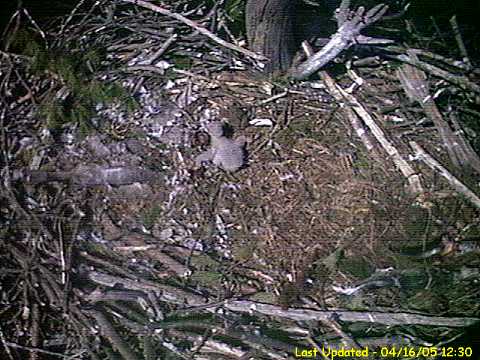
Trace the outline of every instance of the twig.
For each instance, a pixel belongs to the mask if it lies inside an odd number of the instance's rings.
[[[80,7],[84,4],[86,0],[80,0],[70,13],[66,20],[63,22],[60,28],[59,32],[60,36],[64,31],[67,25],[68,25],[75,15]],[[98,1],[97,2],[98,4]]]
[[[450,24],[453,30],[455,38],[461,54],[462,54],[463,60],[469,67],[470,69],[472,66],[471,61],[470,61],[467,50],[463,41],[459,26],[457,20],[456,15],[453,15],[450,20]]]
[[[449,118],[452,124],[453,129],[462,152],[466,154],[469,166],[474,169],[480,174],[480,159],[476,152],[464,136],[464,132],[459,123],[457,119],[457,113],[451,112]]]
[[[137,356],[131,349],[128,345],[120,336],[111,323],[107,318],[104,313],[98,310],[89,311],[90,315],[94,317],[103,334],[110,342],[117,351],[127,360],[140,360]]]
[[[5,340],[4,333],[3,335],[3,331],[0,327],[0,340],[5,350],[5,352],[10,360],[14,360],[14,359],[11,352],[9,347],[6,341]]]
[[[172,18],[177,20],[193,28],[202,34],[206,36],[218,44],[234,51],[236,51],[257,60],[266,60],[266,57],[255,53],[251,51],[230,43],[220,38],[194,21],[191,20],[177,13],[174,13],[166,9],[148,2],[140,0],[121,0],[121,1],[137,5],[149,9],[153,11]]]
[[[450,159],[455,167],[460,169],[469,166],[473,168],[480,173],[480,161],[477,155],[460,133],[453,131],[443,117],[435,102],[434,97],[430,94],[426,74],[412,65],[405,64],[397,70],[397,74],[404,89],[410,99],[420,104],[425,114],[434,124],[448,153]],[[416,54],[411,54],[409,50],[408,53],[411,57],[416,59]]]
[[[288,95],[288,91],[284,91],[284,92],[277,94],[269,98],[263,100],[258,104],[262,105],[265,105],[273,101],[275,101]]]
[[[313,346],[324,360],[328,360],[329,358],[328,356],[324,354],[324,353],[320,347],[315,341],[312,335],[310,333],[307,337],[307,341]]]
[[[28,19],[37,30],[43,39],[46,45],[47,44],[48,44],[46,35],[45,33],[36,22],[30,14],[27,9],[22,9],[23,12]]]
[[[358,348],[359,344],[347,334],[345,333],[338,322],[334,317],[330,317],[330,318],[321,320],[322,323],[332,329],[341,339],[342,345],[348,348]]]
[[[350,106],[341,106],[341,110],[345,113],[349,120],[351,124],[353,129],[362,142],[366,149],[370,152],[374,152],[375,148],[369,135],[361,122],[358,117]],[[344,101],[343,97],[341,93],[338,89],[335,82],[329,75],[322,71],[320,72],[320,76],[328,89],[329,93],[333,96],[338,103],[343,103]]]
[[[23,208],[21,204],[17,200],[16,196],[11,188],[10,179],[6,178],[2,180],[8,183],[3,187],[3,191],[0,191],[0,195],[1,194],[10,201],[10,205],[13,207],[17,214],[25,219],[27,219],[36,225],[43,233],[43,235],[49,239],[54,239],[53,235],[48,229],[38,218],[33,212],[29,212]]]
[[[1,341],[4,345],[12,348],[16,348],[28,351],[34,353],[32,352],[42,353],[48,355],[55,356],[67,359],[71,359],[80,355],[82,354],[71,355],[67,355],[45,350],[39,348],[23,346],[18,344],[6,341]],[[81,352],[84,353],[84,351]]]
[[[170,45],[178,38],[178,34],[172,34],[156,52],[150,57],[145,61],[141,63],[143,64],[150,65],[154,63],[159,57],[163,55]]]
[[[139,279],[134,280],[130,279],[126,279],[123,277],[118,277],[96,271],[89,271],[87,275],[89,280],[93,281],[94,283],[108,287],[112,287],[116,284],[120,284],[126,289],[138,290],[147,292],[149,291],[153,291],[160,294],[161,300],[170,303],[174,303],[193,306],[201,306],[207,303],[206,298],[166,284]]]
[[[462,61],[451,58],[445,57],[441,55],[424,49],[412,48],[407,48],[403,46],[393,45],[388,46],[383,48],[386,50],[397,53],[402,54],[406,53],[407,49],[409,54],[413,54],[424,57],[429,58],[436,61],[437,63],[442,62],[446,65],[452,67],[456,68],[463,71],[470,71],[469,67]]]
[[[353,110],[363,121],[383,148],[392,159],[395,164],[410,184],[410,190],[413,194],[417,194],[423,192],[423,187],[420,180],[420,177],[407,161],[403,159],[399,152],[387,138],[382,129],[377,125],[372,117],[353,95],[349,94],[338,85],[334,81],[327,73],[322,72],[321,76],[329,89],[334,89],[334,93],[338,92],[346,101]]]
[[[31,323],[32,321],[30,332],[31,339],[31,343],[33,348],[38,348],[40,344],[40,317],[39,304],[37,303],[32,304]],[[36,360],[39,358],[38,353],[37,351],[32,351],[30,354],[29,359],[32,360]]]
[[[178,35],[176,34],[172,34],[156,52],[146,60],[141,63],[141,65],[146,65],[148,66],[153,64],[159,57],[163,55],[170,45],[174,42],[175,42],[178,37]],[[145,80],[145,77],[141,77],[138,82],[137,82],[133,88],[133,93],[137,93],[143,84]]]

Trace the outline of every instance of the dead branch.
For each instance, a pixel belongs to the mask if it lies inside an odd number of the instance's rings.
[[[375,151],[376,153],[375,147],[370,136],[354,111],[350,106],[343,106],[342,109],[346,115],[350,122],[353,129],[367,150],[375,156],[376,156]],[[321,72],[320,75],[322,79],[327,87],[330,94],[334,97],[337,102],[343,103],[344,99],[341,92],[339,90],[334,81],[328,74]]]
[[[108,339],[115,349],[127,360],[139,360],[138,356],[134,353],[128,344],[126,343],[115,329],[113,325],[108,319],[106,315],[100,310],[92,310],[88,313],[94,317],[104,336]]]
[[[80,187],[90,187],[100,185],[110,185],[115,186],[147,182],[153,179],[155,175],[152,171],[138,167],[110,167],[93,165],[91,166],[80,165],[72,171],[66,172],[59,171],[55,172],[39,171],[25,171],[22,173],[19,172],[14,179],[24,181],[33,184],[37,184],[54,181],[63,181],[70,182]]]
[[[467,143],[465,139],[459,139],[463,136],[452,131],[448,124],[444,119],[429,91],[426,74],[412,65],[406,64],[396,71],[405,91],[410,99],[419,103],[427,116],[431,119],[437,129],[451,161],[458,168],[464,168],[467,166],[474,168],[480,173],[480,161],[477,154],[473,150],[469,152],[470,148],[461,145]],[[415,59],[415,54],[408,54]]]
[[[31,353],[39,353],[56,357],[68,359],[79,358],[84,354],[84,351],[81,352],[74,355],[68,354],[70,355],[67,355],[59,353],[46,350],[39,348],[24,346],[12,342],[4,341],[2,339],[2,344],[6,347],[7,352],[9,347],[14,348],[21,349],[27,351]],[[9,356],[10,360],[14,358]]]
[[[399,54],[397,55],[385,55],[388,57],[414,66],[432,75],[443,79],[459,87],[464,90],[471,91],[480,94],[480,86],[476,84],[469,80],[467,76],[461,75],[457,75],[442,69],[434,65],[430,64],[411,56],[407,54]]]
[[[187,304],[191,306],[202,306],[206,304],[206,298],[169,285],[144,281],[127,279],[110,275],[96,271],[90,271],[87,276],[93,282],[99,285],[110,287],[114,286],[116,284],[121,284],[124,288],[132,290],[149,292],[152,291],[161,293],[161,300],[172,303],[183,304]]]
[[[291,69],[290,74],[294,79],[301,80],[307,78],[331,61],[343,51],[347,49],[354,44],[359,42],[360,31],[382,18],[388,9],[388,5],[379,4],[374,7],[365,13],[365,8],[360,7],[355,11],[349,10],[350,0],[343,0],[339,8],[336,16],[338,27],[337,32],[333,35],[328,43],[318,52],[309,58],[303,63]],[[375,41],[371,38],[363,37],[361,40],[368,43]]]
[[[425,151],[420,145],[413,141],[409,143],[416,154],[417,158],[421,160],[433,170],[437,171],[440,175],[446,179],[457,191],[461,193],[474,205],[478,208],[480,208],[480,198],[461,182],[444,167],[436,160]]]
[[[325,297],[324,304],[330,308],[342,307],[335,293],[327,299],[325,281],[312,274],[314,288],[301,286],[313,261],[327,256],[338,246],[337,237],[371,246],[377,240],[389,239],[393,231],[378,232],[392,222],[369,211],[373,206],[402,210],[385,195],[398,194],[402,203],[404,194],[384,152],[373,139],[372,132],[406,176],[412,168],[402,169],[403,159],[365,108],[378,102],[400,110],[394,117],[403,127],[416,123],[404,120],[396,98],[397,84],[391,85],[390,68],[378,69],[353,96],[329,78],[323,78],[336,101],[332,102],[322,84],[302,83],[286,88],[224,72],[245,57],[207,39],[199,29],[213,17],[222,16],[223,0],[207,13],[204,3],[186,13],[173,14],[179,2],[163,2],[168,12],[159,18],[144,8],[132,17],[132,0],[116,8],[107,2],[77,6],[61,27],[47,30],[48,47],[76,55],[88,51],[87,43],[108,50],[100,68],[74,75],[81,80],[120,81],[142,108],[131,113],[96,98],[90,103],[101,110],[87,116],[102,134],[98,142],[84,142],[79,136],[82,123],[74,120],[51,125],[37,109],[39,105],[61,105],[63,117],[79,98],[53,74],[35,75],[28,68],[34,57],[0,52],[1,100],[5,106],[0,111],[0,161],[6,165],[2,172],[0,246],[2,294],[11,307],[1,318],[0,340],[10,360],[14,359],[16,346],[25,357],[62,356],[48,350],[62,351],[63,357],[74,358],[86,352],[94,360],[105,357],[110,348],[126,346],[123,358],[133,357],[146,338],[155,350],[162,346],[176,358],[251,357],[261,353],[264,358],[283,359],[293,352],[292,347],[316,342],[340,347],[342,338],[365,347],[419,344],[422,339],[399,335],[359,339],[342,329],[342,321],[371,321],[370,326],[412,323],[453,327],[448,332],[459,333],[478,318],[441,318],[395,312],[399,299],[392,302],[391,313],[319,312],[306,307],[305,303]],[[252,160],[249,168],[234,179],[213,173],[190,172],[189,162],[203,144],[194,134],[205,110],[213,110],[229,120],[236,131],[237,124],[253,123],[251,116],[272,130],[250,126],[242,130],[251,138]],[[339,114],[346,115],[367,148],[379,160],[360,164],[361,172],[340,173],[343,143],[356,147],[349,133],[331,119]],[[287,302],[284,308],[266,304],[278,300],[274,291],[286,275],[294,277],[298,308]],[[478,74],[462,65],[424,53],[418,58],[466,76]],[[347,12],[349,3],[345,0],[337,22],[345,24],[355,17],[367,17],[366,11]],[[308,319],[334,329],[323,337],[302,327]],[[280,341],[259,330],[264,324],[282,327],[286,339]],[[129,127],[125,143],[113,134],[101,132],[109,126]],[[146,180],[157,178],[145,193],[123,185]],[[49,104],[44,94],[70,94],[72,101]],[[377,183],[363,178],[376,175],[377,165],[384,166],[390,175]],[[159,140],[171,129],[180,130],[171,144]],[[383,41],[358,35],[353,39],[360,44]],[[443,247],[416,257],[444,256]],[[187,18],[202,11],[203,16],[191,28]],[[87,189],[94,184],[115,185],[114,189]],[[466,239],[465,227],[453,235],[452,239]],[[365,235],[347,234],[343,229],[365,230]],[[244,323],[243,313],[261,310]],[[319,219],[316,214],[331,214],[334,221]],[[29,336],[20,339],[15,329],[24,329]],[[453,131],[461,131],[454,118],[450,119]],[[444,329],[433,329],[447,342]],[[136,231],[153,235],[133,238]],[[368,97],[363,107],[358,104],[365,93]],[[164,76],[151,76],[143,71],[159,72]],[[123,338],[119,340],[109,329],[116,330]],[[60,63],[55,53],[51,63]],[[250,302],[235,302],[249,296]],[[222,308],[227,297],[231,306]],[[460,297],[474,296],[471,290]],[[108,346],[99,348],[99,339]],[[394,89],[391,94],[378,89]],[[263,315],[273,315],[270,322]],[[210,76],[222,72],[215,80]],[[325,276],[333,280],[336,273]]]
[[[267,60],[264,56],[258,54],[238,46],[230,43],[220,38],[194,21],[191,20],[185,17],[180,14],[172,12],[166,9],[148,2],[140,0],[120,0],[122,1],[140,6],[146,8],[163,15],[177,20],[187,25],[196,30],[203,35],[209,38],[218,44],[227,48],[231,50],[239,52],[254,59],[259,60]]]
[[[450,22],[459,50],[463,58],[464,63],[471,69],[472,65],[464,42],[461,34],[459,25],[458,24],[456,15],[455,15],[451,17]]]
[[[361,118],[366,125],[383,148],[392,159],[395,164],[410,184],[409,189],[413,194],[417,194],[423,192],[423,187],[420,180],[420,177],[407,161],[401,156],[399,152],[387,138],[384,132],[376,123],[372,117],[353,95],[349,94],[338,85],[326,72],[322,72],[321,76],[328,88],[333,90],[331,94],[340,94],[342,97],[336,100],[346,102],[345,106],[353,109],[357,116]],[[361,131],[356,132],[362,134],[361,137],[364,137]]]
[[[470,67],[462,61],[452,58],[446,57],[436,53],[426,50],[428,49],[411,48],[407,48],[403,46],[395,45],[389,45],[384,49],[392,52],[401,54],[405,53],[412,54],[416,55],[418,61],[418,56],[424,57],[435,61],[449,67],[456,68],[464,72],[470,71]]]
[[[340,321],[355,322],[377,323],[391,326],[408,324],[455,327],[467,327],[480,322],[479,318],[470,318],[430,316],[408,313],[382,312],[338,311],[332,310],[326,311],[290,308],[285,310],[278,306],[250,301],[226,301],[224,307],[231,311],[250,313],[254,312],[279,318],[285,318],[296,321],[315,321],[326,320],[332,317],[337,317]]]
[[[457,120],[456,112],[451,112],[449,117],[453,127],[454,133],[457,137],[457,140],[462,153],[464,153],[468,161],[468,165],[473,169],[480,173],[480,158],[465,137],[464,132]]]

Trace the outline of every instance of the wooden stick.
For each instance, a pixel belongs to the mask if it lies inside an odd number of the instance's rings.
[[[345,107],[349,106],[363,121],[377,140],[393,161],[396,166],[405,177],[409,183],[409,189],[411,193],[418,194],[423,192],[423,187],[418,174],[407,161],[403,158],[399,152],[388,139],[381,127],[379,126],[368,112],[353,95],[349,94],[334,81],[326,72],[322,72],[321,76],[328,89],[334,89],[335,91],[331,92],[332,94],[339,93],[342,98],[337,100],[342,100],[346,103]]]
[[[185,17],[180,14],[172,12],[166,9],[148,2],[140,0],[122,0],[122,1],[140,6],[146,8],[163,15],[177,20],[191,27],[220,45],[232,50],[242,53],[245,55],[257,60],[266,60],[266,57],[263,56],[238,46],[230,43],[220,38],[194,21],[191,20]]]
[[[480,198],[468,188],[453,175],[437,161],[432,157],[418,144],[414,141],[410,141],[409,144],[415,152],[417,157],[420,159],[428,166],[432,169],[438,171],[456,190],[464,195],[474,205],[478,208],[480,208]]]

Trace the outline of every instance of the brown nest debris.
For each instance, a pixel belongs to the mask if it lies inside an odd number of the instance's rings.
[[[43,29],[22,11],[15,14],[0,53],[0,132],[1,140],[0,245],[0,353],[4,359],[74,358],[177,359],[287,359],[299,348],[342,347],[417,346],[450,342],[478,324],[479,233],[478,162],[467,119],[477,118],[478,72],[469,62],[459,64],[437,54],[388,45],[381,57],[349,61],[347,70],[334,77],[326,72],[301,83],[282,78],[262,79],[253,70],[263,58],[246,49],[241,33],[230,28],[238,11],[237,2],[219,2],[211,8],[202,2],[166,1],[163,5],[133,1],[82,2],[59,24]],[[448,114],[440,94],[448,92],[451,106]],[[224,158],[235,157],[231,167]]]

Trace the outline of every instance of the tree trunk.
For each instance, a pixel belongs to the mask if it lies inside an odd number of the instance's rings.
[[[266,64],[265,72],[269,74],[272,73],[284,72],[291,66],[292,60],[297,48],[293,31],[295,14],[298,0],[247,0],[246,11],[246,20],[247,36],[250,49],[271,59]]]

